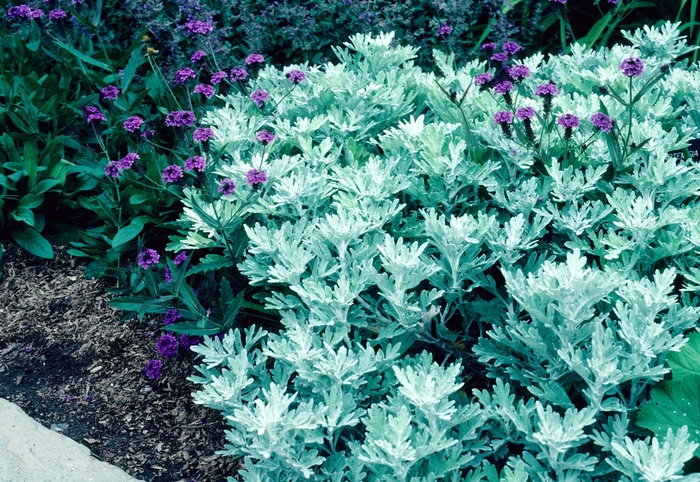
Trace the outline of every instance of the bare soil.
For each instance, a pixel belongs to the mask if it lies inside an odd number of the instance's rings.
[[[52,428],[88,447],[95,457],[121,468],[134,477],[150,482],[220,482],[237,473],[239,461],[215,454],[223,448],[225,423],[219,412],[194,404],[190,394],[199,387],[185,379],[194,373],[195,353],[180,350],[176,358],[163,359],[162,379],[150,381],[142,372],[148,360],[160,358],[154,344],[163,330],[162,319],[154,317],[120,323],[121,313],[107,304],[109,283],[105,280],[87,280],[83,274],[84,268],[67,254],[64,247],[55,247],[55,260],[44,260],[26,253],[13,243],[4,242],[5,254],[0,261],[3,276],[0,280],[0,396],[18,405],[29,415],[48,428]]]

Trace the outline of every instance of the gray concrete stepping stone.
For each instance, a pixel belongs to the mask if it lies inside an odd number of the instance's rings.
[[[28,416],[17,406],[0,397],[0,482],[140,482],[120,469],[92,457],[88,448],[67,437],[46,428]]]

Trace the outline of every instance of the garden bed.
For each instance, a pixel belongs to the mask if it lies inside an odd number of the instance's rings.
[[[2,278],[0,286],[0,396],[18,405],[29,415],[47,427],[57,430],[88,447],[97,458],[120,467],[134,477],[147,481],[169,482],[174,481],[222,481],[236,472],[238,461],[215,454],[222,447],[224,423],[219,412],[194,405],[190,395],[195,386],[185,379],[192,373],[193,354],[180,353],[177,358],[165,360],[160,380],[150,380],[144,376],[143,369],[148,360],[157,357],[155,342],[160,332],[159,319],[147,318],[142,322],[119,323],[120,313],[107,304],[109,283],[105,280],[88,280],[83,277],[84,265],[71,266],[72,259],[61,246],[56,249],[56,259],[42,260],[26,253],[14,245],[5,245],[6,252],[2,259]]]

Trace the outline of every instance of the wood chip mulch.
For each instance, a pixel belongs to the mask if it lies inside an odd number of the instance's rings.
[[[180,350],[176,358],[163,359],[162,379],[152,381],[144,376],[143,368],[150,359],[161,359],[154,345],[162,332],[162,316],[120,323],[121,313],[107,305],[109,282],[105,280],[88,280],[83,275],[84,265],[76,264],[64,247],[55,247],[55,260],[44,260],[26,253],[13,243],[4,242],[5,254],[0,261],[3,276],[0,280],[0,396],[16,404],[37,421],[87,446],[95,457],[121,468],[134,477],[149,482],[225,482],[228,476],[235,477],[240,465],[239,460],[215,454],[224,446],[226,425],[219,412],[194,404],[190,394],[199,387],[185,379],[194,373],[195,353]]]

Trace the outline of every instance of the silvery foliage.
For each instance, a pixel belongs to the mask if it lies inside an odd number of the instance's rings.
[[[229,424],[225,454],[245,458],[244,481],[460,480],[475,481],[697,480],[679,475],[696,446],[684,430],[662,439],[648,438],[631,423],[650,386],[666,375],[664,355],[684,345],[684,332],[697,326],[700,310],[691,303],[700,286],[696,252],[700,239],[699,211],[700,173],[693,161],[666,157],[698,135],[700,75],[675,65],[634,102],[631,126],[626,106],[597,88],[603,84],[622,99],[630,99],[630,83],[617,67],[626,56],[643,56],[647,72],[631,83],[633,94],[677,56],[689,51],[675,24],[626,34],[632,45],[594,51],[575,45],[569,55],[524,58],[534,75],[520,84],[515,107],[532,105],[541,113],[532,123],[538,146],[504,134],[492,121],[493,112],[507,108],[503,98],[472,84],[486,66],[476,60],[456,70],[447,56],[435,53],[441,77],[412,67],[413,48],[392,46],[392,35],[354,36],[344,49],[336,49],[339,63],[307,68],[308,81],[289,91],[283,71],[268,66],[255,84],[271,93],[276,115],[266,117],[242,94],[226,97],[228,105],[205,118],[217,134],[214,144],[227,153],[217,174],[242,184],[246,170],[261,166],[271,178],[249,209],[258,221],[246,224],[247,252],[239,267],[252,284],[266,288],[265,306],[280,314],[283,329],[276,334],[254,329],[231,331],[222,341],[214,337],[194,349],[202,358],[194,401],[222,411]],[[542,100],[532,95],[536,86],[552,79],[562,92],[553,99],[553,117],[570,112],[583,119],[568,143],[561,129],[541,114]],[[616,122],[617,131],[641,148],[624,151],[592,127],[588,117],[604,108]],[[216,228],[188,209],[189,248],[209,247]],[[251,141],[260,128],[273,129],[279,140],[264,149]],[[492,386],[469,384],[482,371],[495,381]],[[226,201],[240,207],[248,194],[241,188]]]

